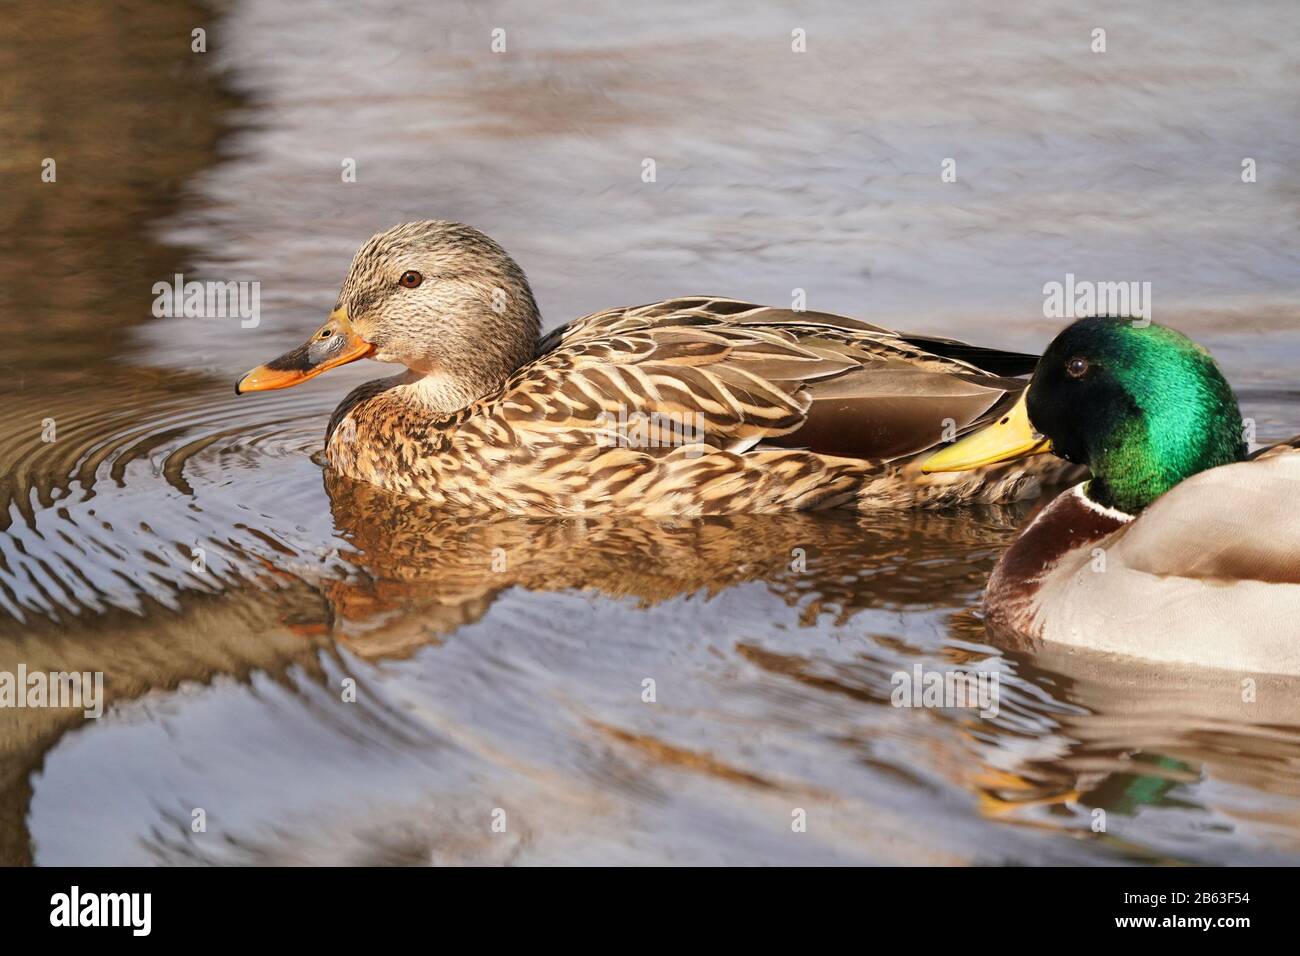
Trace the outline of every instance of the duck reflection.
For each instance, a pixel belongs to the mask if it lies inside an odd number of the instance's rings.
[[[1146,812],[1176,811],[1205,813],[1207,840],[1217,832],[1241,831],[1282,860],[1300,850],[1300,678],[1170,666],[1044,645],[1033,652],[1003,651],[1025,687],[1052,695],[1057,713],[1041,715],[1037,734],[1000,732],[979,741],[973,733],[966,740],[979,755],[965,776],[985,815],[1019,825],[1068,828],[1106,843],[1116,854],[1134,861],[1168,860],[1169,847],[1157,849],[1131,837],[1130,821]],[[1199,801],[1187,786],[1209,779],[1216,782]],[[1215,861],[1204,846],[1182,848],[1201,861]],[[1261,801],[1260,793],[1276,794],[1285,800]]]
[[[839,512],[715,516],[670,520],[607,517],[470,519],[447,516],[425,501],[394,496],[372,485],[327,472],[325,480],[336,526],[353,547],[342,556],[361,573],[323,585],[332,612],[329,626],[350,650],[366,658],[403,655],[483,615],[499,593],[518,587],[533,591],[590,591],[647,606],[688,594],[712,595],[745,582],[760,581],[790,605],[800,605],[803,624],[827,612],[840,624],[863,607],[947,607],[956,599],[975,599],[994,556],[1013,536],[1028,508],[973,509],[965,520],[933,512]]]

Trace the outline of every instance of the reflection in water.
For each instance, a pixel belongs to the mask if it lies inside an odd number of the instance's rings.
[[[151,284],[180,267],[176,247],[159,243],[146,227],[150,219],[170,214],[188,181],[210,163],[232,100],[215,87],[206,63],[189,53],[189,31],[207,18],[198,5],[186,2],[151,8],[138,5],[76,4],[60,10],[55,23],[46,3],[7,3],[0,52],[5,108],[0,113],[0,135],[6,145],[0,160],[7,187],[0,208],[0,329],[7,342],[22,344],[0,358],[5,389],[35,389],[47,394],[84,384],[88,365],[111,361],[126,349],[126,330],[150,318]],[[54,159],[55,182],[42,182],[42,162]]]
[[[1291,253],[1283,236],[1285,142],[1265,157],[1279,173],[1244,200],[1201,181],[1142,171],[1209,137],[1228,154],[1257,126],[1280,138],[1272,87],[1212,42],[1144,49],[1139,86],[1055,62],[1060,40],[968,10],[959,26],[1001,57],[954,58],[942,11],[894,7],[895,40],[869,58],[845,45],[861,16],[850,4],[809,30],[828,60],[790,61],[783,13],[737,18],[727,3],[682,13],[749,52],[725,62],[653,14],[581,12],[586,30],[506,5],[519,55],[486,64],[475,54],[485,13],[452,5],[439,37],[358,29],[352,18],[396,23],[419,5],[389,0],[358,9],[239,0],[220,21],[186,3],[136,10],[79,5],[56,37],[41,4],[14,4],[0,50],[13,189],[0,196],[0,332],[26,349],[0,360],[0,670],[104,670],[110,711],[99,722],[54,709],[0,712],[0,863],[846,862],[1296,862],[1300,855],[1300,687],[1260,675],[1185,673],[1039,648],[992,647],[977,610],[985,575],[1036,505],[934,514],[829,514],[691,519],[464,520],[322,472],[313,462],[330,410],[367,368],[252,404],[231,394],[232,376],[323,316],[358,239],[399,217],[440,213],[472,219],[520,253],[552,318],[695,290],[783,300],[791,286],[808,286],[818,307],[1004,345],[1032,347],[1040,285],[1069,269],[1092,278],[1148,249],[1160,303],[1197,300],[1196,323],[1226,363],[1263,441],[1296,432]],[[150,318],[151,285],[175,274],[263,281],[264,327]],[[996,670],[1002,691],[998,716],[891,707],[892,675],[915,666]],[[965,160],[958,202],[912,169],[951,147],[937,129],[965,137],[988,175]],[[1247,28],[1237,42],[1280,77],[1293,67],[1295,45]],[[1120,247],[1080,183],[1106,184],[1125,220]],[[661,158],[664,191],[641,191],[639,160],[667,142]],[[355,192],[339,191],[338,151],[361,155]],[[209,25],[210,59],[189,54],[189,30]],[[1190,101],[1214,103],[1222,125],[1206,131]],[[302,48],[269,50],[289,19]],[[60,159],[56,185],[33,174],[47,154]],[[1231,28],[1208,12],[1198,29],[1218,38]],[[833,96],[847,70],[862,97]],[[1090,134],[1058,119],[1095,114]],[[495,808],[508,814],[506,834],[488,829]],[[808,813],[807,833],[791,832],[796,807]],[[207,811],[207,833],[189,827],[196,807]],[[1029,97],[1051,74],[1051,102]]]
[[[1293,678],[1166,667],[1047,648],[1020,666],[1021,674],[1053,688],[1058,698],[1081,709],[1062,717],[1057,731],[1039,735],[1021,757],[1013,774],[983,780],[983,810],[1005,818],[1042,826],[1046,819],[1040,808],[1068,801],[1078,804],[1076,826],[1091,832],[1104,825],[1097,837],[1139,860],[1159,861],[1140,837],[1145,829],[1188,819],[1197,820],[1196,828],[1168,833],[1169,855],[1197,859],[1206,832],[1245,830],[1268,849],[1263,858],[1284,863],[1300,851],[1300,731],[1295,724],[1300,681]],[[1203,799],[1192,799],[1190,785],[1213,780]]]
[[[353,550],[344,553],[367,572],[362,583],[340,582],[326,586],[336,627],[353,650],[362,655],[399,653],[405,641],[403,629],[415,628],[415,644],[479,617],[497,594],[513,586],[536,591],[594,591],[611,598],[629,598],[642,607],[683,595],[712,596],[742,583],[761,581],[811,625],[822,613],[841,626],[857,611],[871,606],[945,607],[955,591],[974,592],[983,584],[972,564],[995,553],[994,541],[1017,527],[1012,511],[997,511],[954,527],[949,516],[923,512],[866,516],[848,513],[720,516],[678,521],[599,517],[564,519],[507,518],[471,522],[441,515],[427,503],[396,498],[364,483],[328,474],[326,480],[336,525]],[[931,558],[920,571],[913,562],[924,554]]]

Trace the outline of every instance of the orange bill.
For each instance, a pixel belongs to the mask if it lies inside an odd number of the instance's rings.
[[[332,313],[327,321],[304,344],[265,364],[252,369],[239,380],[235,388],[236,394],[287,388],[314,377],[329,369],[371,356],[375,350],[374,346],[360,338],[352,327],[345,307]]]

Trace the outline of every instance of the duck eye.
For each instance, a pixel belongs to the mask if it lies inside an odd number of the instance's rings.
[[[1077,379],[1083,377],[1089,369],[1090,364],[1086,358],[1079,356],[1071,358],[1067,363],[1066,368],[1068,374],[1072,377]]]
[[[399,281],[400,285],[407,288],[415,288],[419,286],[422,281],[421,273],[411,270],[404,272]]]

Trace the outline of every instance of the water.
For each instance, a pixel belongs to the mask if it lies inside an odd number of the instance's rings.
[[[633,10],[584,5],[236,2],[212,11],[183,3],[141,11],[80,7],[52,30],[43,4],[14,4],[0,47],[8,190],[0,194],[0,388],[6,413],[0,425],[0,670],[103,670],[110,706],[97,722],[63,709],[0,712],[0,860],[9,863],[845,862],[896,863],[1295,862],[1300,859],[1300,711],[1294,682],[1261,678],[1249,704],[1236,678],[990,646],[978,616],[983,580],[1035,505],[940,514],[786,516],[679,521],[462,521],[327,475],[312,461],[332,406],[376,367],[343,369],[288,393],[234,397],[236,375],[301,340],[329,310],[354,248],[372,232],[408,217],[464,219],[499,239],[528,271],[549,324],[615,305],[702,291],[780,304],[803,288],[810,307],[1003,347],[1041,348],[1061,322],[1042,318],[1043,284],[1077,278],[1151,281],[1155,317],[1190,331],[1216,351],[1264,442],[1300,431],[1297,234],[1299,22],[1284,5],[1042,6],[1018,13],[966,4],[840,4],[813,15],[793,5],[694,4]],[[1003,691],[998,717],[890,706],[891,676],[919,665],[996,671]],[[185,278],[260,281],[262,320],[153,318],[153,285]],[[1093,26],[1107,28],[1108,53],[1088,51]],[[208,29],[208,53],[190,53],[190,30]],[[42,158],[57,160],[57,183],[38,181]],[[1241,183],[1241,158],[1256,159],[1258,182]],[[807,30],[808,53],[790,52],[792,29]],[[495,27],[506,29],[507,53],[489,52]],[[946,157],[957,160],[957,183],[938,178]],[[357,183],[341,182],[343,160],[356,160]]]

